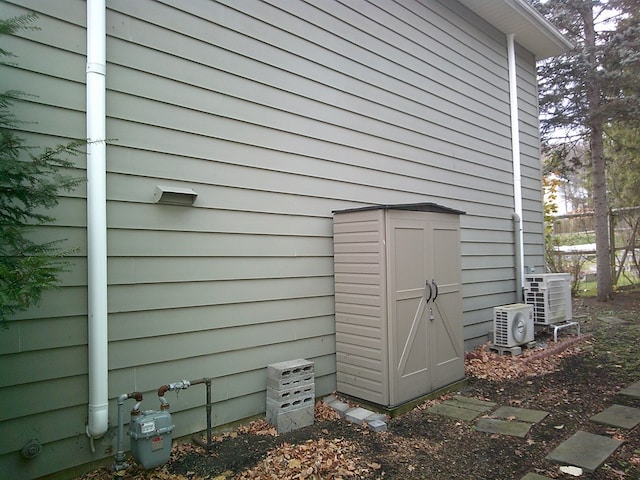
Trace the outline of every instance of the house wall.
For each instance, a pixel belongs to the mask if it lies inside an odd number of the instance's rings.
[[[454,2],[430,0],[306,1],[107,0],[107,146],[109,363],[110,426],[116,425],[116,396],[136,390],[146,393],[143,408],[157,408],[156,388],[181,379],[213,377],[213,423],[219,425],[264,412],[265,365],[302,356],[315,362],[316,392],[321,396],[335,389],[335,357],[332,230],[332,210],[382,203],[434,202],[468,212],[461,219],[465,340],[468,349],[487,338],[494,306],[515,301],[512,168],[505,36]],[[66,239],[63,245],[77,248],[70,271],[63,275],[61,288],[45,293],[40,306],[17,316],[0,335],[0,385],[1,405],[0,470],[28,479],[114,454],[115,429],[96,442],[93,454],[85,434],[87,391],[86,185],[62,197],[52,225],[37,229],[37,239]],[[85,3],[80,0],[1,0],[3,18],[36,10],[40,29],[0,40],[18,57],[16,66],[0,66],[0,87],[33,93],[15,106],[17,117],[28,121],[22,135],[33,145],[50,145],[85,136]],[[534,57],[518,48],[518,62],[526,265],[543,265],[543,238]],[[168,397],[179,437],[204,428],[204,389],[196,387]],[[158,205],[152,200],[156,184],[191,188],[199,194],[193,207]],[[17,451],[34,438],[45,444],[40,456],[25,461]],[[76,157],[74,175],[85,177],[86,158]]]

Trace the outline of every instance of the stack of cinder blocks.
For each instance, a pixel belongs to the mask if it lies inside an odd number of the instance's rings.
[[[314,380],[314,366],[313,362],[303,359],[287,361],[271,364],[267,366],[267,383],[266,416],[267,422],[275,426],[279,434],[314,424],[315,385]]]

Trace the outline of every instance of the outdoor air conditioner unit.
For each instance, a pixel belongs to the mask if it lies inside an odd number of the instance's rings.
[[[572,320],[571,281],[570,273],[554,273],[553,274],[525,275],[525,303],[533,307],[534,323],[540,325],[550,325],[567,321]]]
[[[534,340],[533,306],[521,303],[513,304],[494,307],[494,345],[509,348],[528,343]]]

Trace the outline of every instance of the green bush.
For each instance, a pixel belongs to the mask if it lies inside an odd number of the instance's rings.
[[[21,123],[12,113],[13,103],[26,97],[24,93],[16,91],[0,92],[0,323],[5,327],[7,319],[18,311],[22,311],[39,302],[42,291],[56,285],[58,276],[69,264],[63,258],[71,252],[60,248],[61,240],[42,243],[35,242],[29,236],[35,226],[54,221],[52,217],[42,212],[57,205],[60,192],[73,190],[83,180],[63,173],[64,169],[73,168],[73,163],[68,160],[69,156],[80,153],[78,148],[86,142],[80,141],[45,149],[25,145],[25,141],[18,134]],[[34,27],[28,26],[36,19],[34,14],[0,21],[0,35],[10,35],[21,29]],[[13,56],[9,52],[0,48],[0,57],[5,58]],[[2,65],[10,65],[5,60]]]

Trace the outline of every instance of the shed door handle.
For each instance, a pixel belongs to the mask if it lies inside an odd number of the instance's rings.
[[[438,295],[439,290],[438,287],[438,286],[435,280],[433,278],[432,281],[435,290],[435,294],[433,298],[434,303],[436,299]]]
[[[429,292],[428,297],[426,301],[428,304],[431,299],[433,292],[432,288],[428,280],[425,283],[426,287],[428,287]]]

